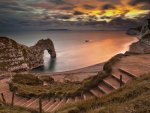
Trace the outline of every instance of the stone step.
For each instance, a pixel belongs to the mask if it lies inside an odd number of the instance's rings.
[[[81,97],[77,96],[75,98],[75,102],[77,102],[81,101]]]
[[[119,82],[120,82],[120,75],[114,74],[112,74],[112,77],[115,79]],[[129,81],[125,81],[123,75],[122,78],[122,84],[124,84],[128,82]]]
[[[71,98],[68,98],[66,102],[68,104],[69,103],[73,103],[75,100]]]
[[[23,106],[29,99],[25,98],[22,98],[21,100],[15,103],[15,105],[19,106]]]
[[[140,77],[136,75],[131,73],[132,72],[129,72],[126,70],[122,68],[119,68],[119,72],[120,70],[121,72],[126,74],[134,78]]]
[[[8,85],[2,85],[4,86],[0,86],[0,92],[5,90],[9,90],[9,89]]]
[[[43,99],[42,102],[42,108],[49,103],[50,100],[48,99]]]
[[[87,92],[83,94],[83,99],[86,100],[87,100],[93,97],[93,95],[89,92]]]
[[[26,103],[25,101],[24,104],[21,105],[27,107],[37,98],[32,98],[30,99],[26,99]]]
[[[66,99],[62,99],[51,111],[52,112],[63,106],[66,102]]]
[[[28,107],[34,109],[38,109],[39,107],[39,98],[38,98]]]
[[[120,75],[122,75],[122,81],[124,84],[128,82],[134,78],[126,74],[121,72],[122,71],[116,70],[116,71],[112,73],[112,76],[118,80],[120,83]]]
[[[11,103],[12,99],[12,93],[8,91],[7,92],[3,92],[4,97],[6,101],[6,103]]]
[[[48,110],[47,108],[45,112],[51,112],[51,111],[60,101],[60,99],[56,99],[52,105],[48,107]]]
[[[18,102],[23,98],[15,95],[14,98],[14,104]]]
[[[116,79],[111,76],[109,76],[103,80],[104,82],[105,83],[111,87],[115,89],[116,89],[120,88],[120,84]]]
[[[53,99],[49,100],[51,101],[47,101],[49,102],[44,105],[43,106],[43,110],[45,111],[53,104],[55,100]]]
[[[103,93],[97,88],[92,88],[94,89],[90,89],[90,91],[94,96],[98,97],[102,97],[103,95]]]
[[[111,88],[103,82],[101,82],[98,86],[98,87],[103,93],[108,94],[112,92],[114,90]]]

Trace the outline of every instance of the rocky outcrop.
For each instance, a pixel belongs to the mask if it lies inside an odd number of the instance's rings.
[[[55,59],[56,55],[55,49],[53,43],[50,39],[43,39],[38,41],[34,46],[30,47],[28,47],[24,45],[19,44],[13,40],[6,37],[0,37],[0,70],[3,71],[11,71],[9,72],[24,71],[29,70],[39,66],[43,65],[43,58],[44,50],[47,50],[53,59],[54,57]]]
[[[145,54],[150,53],[150,34],[148,34],[143,37],[137,42],[130,45],[130,49],[129,49],[128,53],[143,54]]]
[[[131,35],[136,35],[141,31],[142,27],[141,26],[139,27],[133,28],[129,28],[126,33],[126,34]]]

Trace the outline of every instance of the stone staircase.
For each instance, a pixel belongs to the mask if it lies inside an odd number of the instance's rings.
[[[122,75],[122,84],[126,84],[126,83],[139,76],[134,75],[134,74],[127,71],[123,69],[119,68],[118,68],[114,70],[113,70],[112,74],[105,78],[104,78],[102,82],[98,84],[98,86],[89,90],[90,91],[86,93],[81,96],[77,96],[73,98],[61,98],[63,99],[54,98],[42,100],[42,107],[45,112],[53,112],[57,110],[61,107],[65,105],[66,104],[68,104],[76,102],[80,102],[80,101],[89,99],[94,96],[98,98],[99,98],[114,91],[115,90],[119,89],[121,87],[120,84],[120,75]],[[31,98],[29,99],[17,96],[16,94],[14,100],[14,105],[21,106],[27,108],[37,109],[36,110],[39,108],[39,99],[37,98]],[[11,104],[12,93],[9,91],[9,87],[7,83],[7,80],[3,79],[4,80],[0,80],[0,92],[3,93],[6,100],[6,103],[10,103]]]

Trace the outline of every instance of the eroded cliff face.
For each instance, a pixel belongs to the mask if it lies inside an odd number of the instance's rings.
[[[138,42],[131,44],[130,48],[128,52],[132,53],[141,54],[146,54],[150,53],[150,33],[141,38]]]
[[[38,41],[37,44],[31,47],[28,47],[24,45],[19,44],[13,40],[6,37],[0,37],[0,71],[8,71],[12,72],[23,71],[29,70],[39,66],[43,65],[43,60],[44,50],[48,50],[48,51],[52,58],[55,58],[56,56],[55,48],[54,47],[53,42],[49,39],[47,39],[43,40],[43,39]]]

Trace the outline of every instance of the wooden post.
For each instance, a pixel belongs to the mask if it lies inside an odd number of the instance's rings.
[[[15,91],[13,91],[12,94],[12,104],[11,102],[12,106],[14,106],[14,101],[15,95]]]
[[[120,88],[123,84],[122,75],[120,75]]]
[[[43,98],[39,97],[39,113],[42,113],[42,99]]]
[[[1,93],[2,100],[5,104],[6,102],[6,101],[4,97],[3,93]]]

